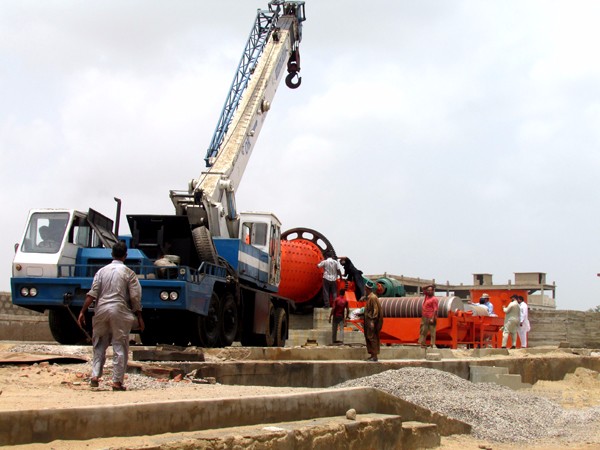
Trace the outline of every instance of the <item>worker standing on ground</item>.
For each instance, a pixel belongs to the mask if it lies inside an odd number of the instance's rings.
[[[347,278],[348,281],[353,281],[355,286],[355,294],[356,300],[360,300],[364,295],[364,289],[365,285],[364,280],[362,276],[363,272],[356,268],[353,264],[349,257],[342,256],[339,260],[344,270],[344,274]]]
[[[380,301],[376,294],[374,292],[374,283],[370,281],[365,284],[366,300],[367,302],[364,311],[364,332],[366,341],[367,351],[371,356],[366,361],[378,361],[378,355],[380,351],[380,334],[383,324],[383,313]]]
[[[507,306],[503,308],[505,315],[503,330],[502,348],[506,348],[509,335],[511,336],[512,349],[516,348],[517,331],[520,317],[520,308],[517,300],[519,296],[517,295],[511,295],[511,302]]]
[[[332,344],[339,344],[343,343],[344,335],[344,330],[345,320],[349,320],[349,311],[348,302],[345,296],[345,289],[341,289],[338,296],[335,301],[329,316],[329,323],[332,323]],[[337,332],[338,328],[340,329],[339,340],[337,338]]]
[[[339,261],[330,254],[326,259],[321,261],[317,266],[323,269],[323,285],[322,289],[323,293],[323,307],[327,308],[334,305],[333,304],[338,295],[337,288],[337,280],[341,275],[343,269]]]
[[[519,304],[520,312],[520,317],[519,321],[518,334],[521,344],[522,349],[528,347],[528,333],[530,330],[530,323],[528,317],[528,306],[523,297],[519,296],[517,300]]]
[[[91,289],[87,294],[83,307],[77,320],[81,326],[85,325],[85,313],[93,301],[96,300],[95,310],[93,320],[93,351],[92,374],[90,382],[90,387],[98,387],[99,379],[102,375],[108,346],[112,343],[113,351],[113,363],[112,386],[113,390],[122,391],[127,390],[123,384],[127,366],[129,347],[129,335],[133,325],[137,322],[140,330],[144,331],[144,324],[141,313],[141,287],[135,273],[124,264],[127,254],[127,248],[125,242],[121,241],[113,245],[112,252],[113,261],[99,270],[94,277]]]
[[[432,348],[436,348],[436,331],[439,303],[438,299],[434,295],[435,286],[429,285],[424,288],[425,298],[422,307],[422,315],[420,329],[419,343],[421,347],[426,348],[426,343],[427,335],[430,334],[430,344]]]

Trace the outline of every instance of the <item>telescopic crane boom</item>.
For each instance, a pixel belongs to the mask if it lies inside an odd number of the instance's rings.
[[[200,177],[191,181],[187,192],[171,191],[170,196],[175,207],[177,215],[187,215],[192,227],[206,226],[213,237],[239,237],[239,218],[235,203],[235,192],[238,187],[277,88],[285,72],[283,66],[287,66],[286,85],[294,90],[300,85],[301,79],[298,74],[300,70],[299,44],[301,40],[302,23],[305,19],[305,1],[274,1],[269,2],[268,10],[258,10],[255,22],[246,46],[205,158],[207,170],[201,173]]]

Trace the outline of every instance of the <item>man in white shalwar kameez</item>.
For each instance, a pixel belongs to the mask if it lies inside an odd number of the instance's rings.
[[[518,301],[520,309],[520,320],[518,329],[518,333],[522,348],[526,348],[528,345],[528,333],[530,330],[530,323],[528,317],[528,306],[523,297],[519,295]]]
[[[511,338],[512,349],[516,348],[517,329],[519,324],[520,314],[520,310],[519,305],[517,301],[518,296],[516,295],[511,296],[511,302],[507,306],[503,308],[505,315],[503,330],[502,344],[502,348],[506,348],[509,334]]]
[[[96,300],[95,310],[92,323],[93,327],[93,334],[92,339],[93,349],[92,375],[89,386],[98,387],[99,379],[102,375],[108,346],[112,343],[113,351],[113,365],[112,386],[113,390],[125,390],[123,383],[127,366],[129,347],[129,335],[133,326],[137,322],[139,329],[143,332],[144,324],[141,313],[141,287],[135,273],[124,264],[127,254],[127,248],[124,242],[120,241],[112,247],[112,263],[100,269],[96,274],[79,316],[78,321],[82,327],[85,323],[85,313],[93,301]]]

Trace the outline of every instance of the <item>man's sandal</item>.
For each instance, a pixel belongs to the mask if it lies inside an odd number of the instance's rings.
[[[112,386],[112,390],[115,391],[126,391],[126,387],[124,386],[120,383],[113,383]]]
[[[99,387],[99,380],[97,379],[92,378],[91,380],[90,378],[90,387],[95,388]]]

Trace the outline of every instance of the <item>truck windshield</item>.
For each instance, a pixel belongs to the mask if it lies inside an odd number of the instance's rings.
[[[32,214],[28,225],[26,234],[22,243],[21,250],[26,253],[57,253],[61,246],[69,218],[69,212],[42,212]]]

